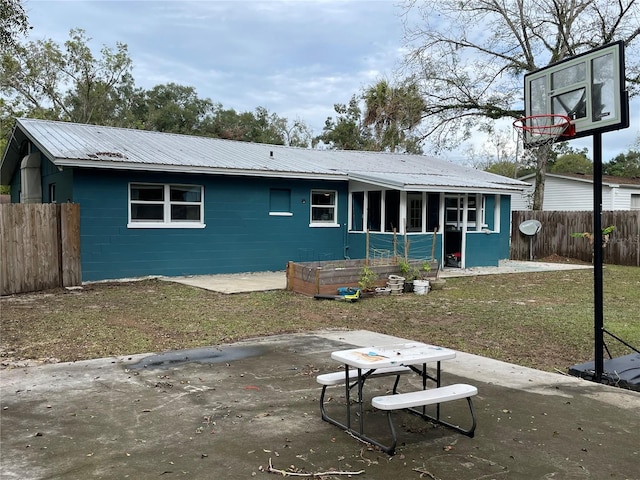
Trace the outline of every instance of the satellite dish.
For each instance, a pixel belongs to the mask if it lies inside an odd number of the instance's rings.
[[[521,233],[527,236],[533,236],[537,234],[540,230],[542,225],[538,220],[526,220],[519,225],[519,229]]]
[[[522,234],[529,237],[530,261],[533,261],[533,237],[540,231],[542,224],[537,220],[531,219],[523,222],[519,225],[519,229]]]

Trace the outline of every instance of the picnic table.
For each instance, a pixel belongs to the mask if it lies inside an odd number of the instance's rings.
[[[431,420],[455,429],[468,436],[473,436],[476,424],[475,415],[470,397],[477,393],[477,389],[471,385],[461,384],[442,386],[441,362],[455,358],[456,352],[451,349],[418,342],[408,342],[381,346],[363,347],[331,352],[331,358],[344,365],[344,372],[335,372],[318,375],[317,380],[323,387],[320,402],[322,419],[346,431],[365,442],[375,445],[391,455],[395,452],[397,437],[391,415],[393,410],[407,410],[427,420]],[[366,433],[364,409],[364,387],[367,379],[384,376],[395,377],[392,394],[374,397],[371,404],[376,408],[387,411],[392,440],[390,444],[386,444]],[[440,404],[446,402],[463,398],[467,398],[473,421],[471,428],[465,429],[442,420],[440,413]],[[341,421],[327,414],[325,404],[326,388],[333,385],[345,385],[345,422]],[[401,393],[397,392],[400,377],[406,374],[415,374],[421,376],[422,390]],[[356,388],[355,403],[357,410],[357,428],[354,424],[352,412],[352,388]],[[426,411],[426,405],[436,405],[436,415],[429,415]],[[434,375],[429,372],[426,365],[436,363]]]

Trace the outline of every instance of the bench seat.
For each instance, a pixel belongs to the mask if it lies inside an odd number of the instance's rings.
[[[372,402],[373,407],[387,412],[388,423],[391,431],[392,441],[390,445],[386,445],[376,442],[379,447],[388,454],[393,455],[397,444],[397,437],[392,418],[392,411],[404,409],[423,418],[449,427],[473,439],[476,426],[476,417],[471,398],[478,393],[477,388],[467,384],[455,384],[452,385],[405,393],[373,397]],[[455,424],[443,420],[440,413],[440,404],[448,402],[466,398],[471,416],[471,426],[467,429]],[[436,405],[436,416],[427,414],[426,409],[428,405]]]
[[[345,371],[340,371],[338,372],[333,372],[319,375],[315,378],[320,385],[331,386],[344,384],[345,380]],[[374,370],[370,375],[369,378],[383,376],[398,375],[408,373],[412,371],[409,367],[403,366],[399,366],[397,367],[387,367]],[[349,371],[349,380],[357,380],[358,370],[352,367]],[[370,371],[367,369],[363,369],[361,374],[365,375]]]
[[[465,384],[456,384],[452,385],[436,388],[392,395],[377,396],[372,399],[372,405],[377,408],[383,410],[387,410],[404,409],[413,407],[437,404],[469,397],[477,394],[477,388],[471,385]]]
[[[316,378],[317,382],[322,385],[322,389],[319,401],[322,419],[341,428],[347,428],[342,423],[330,417],[327,413],[325,407],[325,400],[327,387],[341,385],[345,385],[345,371],[339,371],[318,375]],[[375,369],[362,369],[362,374],[366,379],[390,376],[395,376],[392,392],[395,393],[401,376],[402,375],[412,372],[410,367],[398,365],[398,366]],[[349,368],[349,390],[357,385],[358,371],[356,368]]]

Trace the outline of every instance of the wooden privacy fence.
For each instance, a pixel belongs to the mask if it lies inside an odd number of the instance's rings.
[[[533,255],[536,260],[553,255],[557,255],[592,262],[593,246],[587,238],[578,238],[571,235],[575,233],[593,233],[593,211],[513,211],[512,216],[511,249],[511,259],[518,260],[526,260],[530,259],[529,246],[529,237],[524,236],[519,230],[519,226],[524,220],[534,219],[540,221],[542,227],[540,231],[533,239]],[[615,230],[611,233],[609,242],[603,250],[603,260],[605,264],[640,266],[640,211],[604,211],[602,215],[602,227],[614,226]]]
[[[65,286],[81,285],[80,240],[80,208],[78,204],[0,204],[0,295],[36,291]]]

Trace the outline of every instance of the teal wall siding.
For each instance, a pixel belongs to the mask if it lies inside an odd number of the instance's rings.
[[[497,266],[500,259],[508,259],[510,255],[510,228],[511,222],[510,195],[502,195],[500,196],[486,196],[486,203],[485,220],[488,230],[495,230],[499,221],[500,233],[495,233],[473,232],[467,233],[465,265],[468,268],[476,266]],[[500,204],[500,219],[495,219],[495,203],[499,197]]]
[[[19,168],[16,168],[11,179],[10,186],[10,193],[11,203],[20,203],[21,183],[21,173]]]
[[[488,230],[495,230],[496,222],[495,216],[495,212],[496,196],[494,195],[485,195],[485,217],[484,221]]]
[[[498,258],[501,259],[510,259],[510,246],[511,224],[511,195],[502,195],[500,198],[500,209],[501,213],[500,226],[500,230]]]
[[[73,197],[73,169],[67,169],[60,170],[42,154],[41,157],[42,191],[42,203],[49,203],[53,202],[62,203],[71,202]],[[50,187],[51,184],[55,184],[55,200],[50,197],[51,188]]]
[[[158,174],[88,170],[76,170],[74,174],[73,201],[81,204],[81,252],[83,280],[94,280],[156,275],[167,276],[277,270],[284,270],[288,261],[344,259],[347,194],[347,183],[324,181]],[[174,183],[204,185],[205,219],[205,229],[127,229],[128,211],[128,182]],[[310,213],[310,193],[312,189],[338,190],[339,222],[341,227],[309,227]],[[269,216],[270,192],[274,188],[291,189],[291,216]]]
[[[493,233],[473,232],[466,235],[466,248],[465,267],[468,268],[478,266],[498,266],[499,252],[500,238],[501,234]]]

